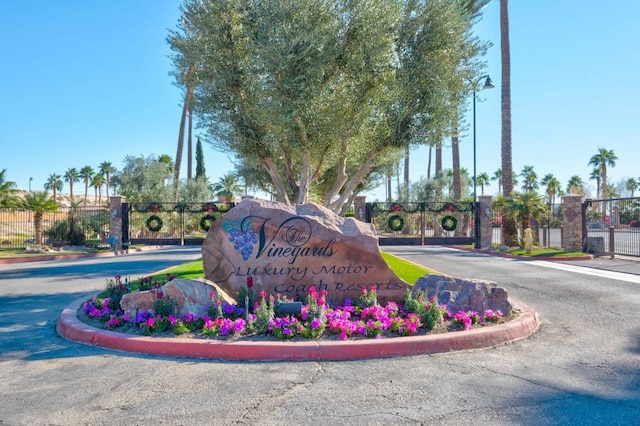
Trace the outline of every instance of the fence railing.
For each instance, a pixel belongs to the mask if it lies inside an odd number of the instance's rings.
[[[618,198],[614,199],[590,200],[585,201],[586,219],[585,227],[587,243],[587,251],[595,253],[607,253],[621,255],[640,256],[640,198]]]
[[[126,211],[123,215],[127,220],[125,225],[129,231],[126,240],[132,243],[175,240],[180,244],[185,244],[185,240],[199,241],[204,239],[212,223],[224,215],[224,213],[235,205],[231,203],[138,203],[124,203]]]
[[[372,223],[378,236],[384,238],[419,238],[423,239],[436,238],[474,238],[473,213],[473,203],[461,202],[425,202],[385,203],[366,203],[366,216],[367,222]]]
[[[54,246],[71,245],[83,245],[88,246],[104,244],[108,235],[109,227],[109,217],[107,208],[98,206],[76,207],[59,206],[56,211],[43,213],[39,215],[30,210],[18,209],[0,208],[0,248],[23,248],[36,244],[45,244]]]
[[[530,226],[534,233],[535,242],[545,247],[562,247],[562,207],[561,203],[555,203],[553,204],[547,204],[547,213],[537,217],[530,217]],[[492,245],[501,245],[502,241],[501,226],[504,213],[498,205],[493,205],[493,222]],[[518,238],[522,238],[519,224],[517,222]]]

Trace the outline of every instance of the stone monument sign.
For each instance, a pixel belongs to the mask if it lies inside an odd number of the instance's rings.
[[[289,205],[256,199],[245,199],[221,218],[212,223],[202,247],[203,263],[206,278],[214,282],[231,296],[237,298],[240,289],[247,285],[247,280],[250,276],[255,294],[263,291],[272,295],[280,294],[294,300],[304,300],[313,285],[318,292],[327,291],[326,301],[333,304],[343,304],[347,297],[355,302],[362,294],[363,289],[375,287],[379,303],[384,304],[388,301],[402,303],[406,290],[411,287],[397,276],[381,257],[376,236],[372,225],[350,218],[344,218],[317,204]]]

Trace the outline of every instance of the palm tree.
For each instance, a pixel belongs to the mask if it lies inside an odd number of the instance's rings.
[[[534,191],[527,191],[522,193],[518,192],[514,193],[513,197],[506,199],[506,208],[520,220],[521,234],[523,237],[525,229],[530,227],[530,218],[535,217],[537,218],[547,213],[548,206],[544,203],[544,197],[539,195]]]
[[[628,178],[625,183],[625,189],[631,192],[631,196],[629,197],[634,198],[635,191],[639,189],[640,187],[640,183],[637,179],[633,178]]]
[[[607,186],[607,166],[611,167],[615,167],[615,162],[618,158],[615,154],[613,150],[608,150],[604,148],[598,148],[598,153],[592,156],[588,164],[600,169],[600,173],[602,182],[602,200],[607,198],[606,184]]]
[[[106,183],[106,197],[108,200],[109,196],[110,177],[114,172],[115,174],[116,169],[114,168],[110,162],[105,161],[100,164],[100,173],[105,177]]]
[[[167,174],[170,175],[174,170],[174,164],[173,160],[170,156],[166,154],[163,154],[158,156],[157,161],[165,165],[167,170]],[[163,186],[165,186],[167,182],[163,180]]]
[[[583,194],[584,192],[584,183],[580,176],[576,175],[575,175],[571,177],[570,178],[567,185],[567,191],[565,192],[572,194]]]
[[[19,200],[17,196],[17,186],[15,182],[11,181],[7,181],[5,177],[6,169],[3,169],[0,173],[0,207],[11,207],[15,205]]]
[[[85,207],[87,203],[89,185],[94,174],[93,168],[90,166],[84,166],[80,171],[80,173],[81,177],[84,182],[85,186],[84,203]]]
[[[240,185],[236,176],[232,174],[224,174],[219,180],[213,187],[214,196],[224,199],[226,203],[229,203],[236,198],[236,195],[242,194],[243,190],[242,186]]]
[[[558,179],[552,174],[547,174],[541,179],[541,184],[546,188],[546,192],[548,199],[548,204],[555,204],[555,197],[558,192],[560,188],[560,183]]]
[[[502,186],[503,188],[502,181],[502,169],[500,168],[496,170],[491,178],[492,181],[497,181],[498,185],[498,195],[502,194]]]
[[[608,195],[607,176],[607,166],[613,167],[615,166],[615,162],[618,158],[615,154],[613,150],[608,150],[604,148],[598,148],[598,153],[592,156],[588,164],[600,169],[600,173],[602,182],[602,199],[606,199]],[[606,217],[606,207],[607,203],[602,203],[602,217]]]
[[[519,176],[523,178],[524,182],[522,188],[524,192],[529,192],[535,189],[538,189],[537,176],[532,166],[524,166],[524,167]]]
[[[101,204],[101,190],[102,186],[104,183],[104,178],[102,174],[98,172],[92,177],[91,182],[91,186],[94,188],[95,192],[95,196],[94,200],[98,199],[97,200],[98,204]]]
[[[601,172],[600,168],[594,168],[591,173],[589,177],[590,180],[596,180],[596,185],[597,183],[596,190],[596,198],[600,198],[601,180]]]
[[[74,200],[73,185],[74,183],[79,181],[79,176],[78,172],[76,168],[68,168],[64,175],[64,180],[69,183],[70,199],[72,201]]]
[[[490,180],[489,175],[485,172],[482,173],[476,176],[476,185],[479,185],[481,188],[481,195],[484,195],[484,187],[490,184]]]
[[[54,173],[49,176],[47,181],[44,186],[45,190],[52,190],[53,194],[53,199],[55,203],[57,200],[57,192],[62,190],[63,186],[63,182],[61,176]]]
[[[512,143],[511,102],[510,67],[509,15],[508,12],[508,0],[500,0],[500,28],[501,50],[501,63],[502,67],[501,72],[501,125],[501,165],[503,176],[503,194],[505,198],[511,197],[513,192]],[[503,218],[502,233],[503,243],[509,245],[516,241],[517,233],[515,221],[512,217],[507,215]]]
[[[21,204],[21,207],[32,212],[33,212],[35,235],[36,244],[42,244],[43,242],[42,222],[44,214],[48,212],[54,212],[57,210],[58,206],[56,202],[53,198],[48,197],[47,192],[37,191],[25,194],[24,198]]]

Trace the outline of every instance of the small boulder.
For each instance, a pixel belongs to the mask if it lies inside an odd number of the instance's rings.
[[[221,289],[214,283],[204,280],[194,280],[174,279],[159,288],[164,297],[170,298],[175,304],[175,314],[179,316],[190,314],[205,315],[208,306],[211,302],[210,295],[212,292],[218,295],[222,300],[230,303],[234,303],[232,299]],[[125,294],[122,298],[120,304],[122,310],[128,315],[132,317],[138,312],[146,311],[153,312],[154,294],[151,290],[146,291],[141,291]]]
[[[421,291],[425,293],[428,297],[436,296],[439,303],[446,305],[450,312],[455,313],[459,311],[475,311],[482,314],[485,310],[490,309],[494,311],[499,310],[506,316],[511,312],[511,305],[506,291],[494,282],[485,280],[465,279],[433,274],[419,278],[412,291],[414,292]]]

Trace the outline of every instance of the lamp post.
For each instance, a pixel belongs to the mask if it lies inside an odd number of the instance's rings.
[[[495,87],[489,75],[483,75],[476,80],[472,87],[473,93],[473,184],[474,188],[473,192],[474,214],[474,248],[479,249],[480,247],[480,220],[479,204],[477,201],[477,174],[476,141],[476,88],[482,79],[485,79],[484,85],[479,89],[490,89]]]
[[[33,177],[30,177],[29,180],[29,192],[31,192],[31,183],[33,179]]]

